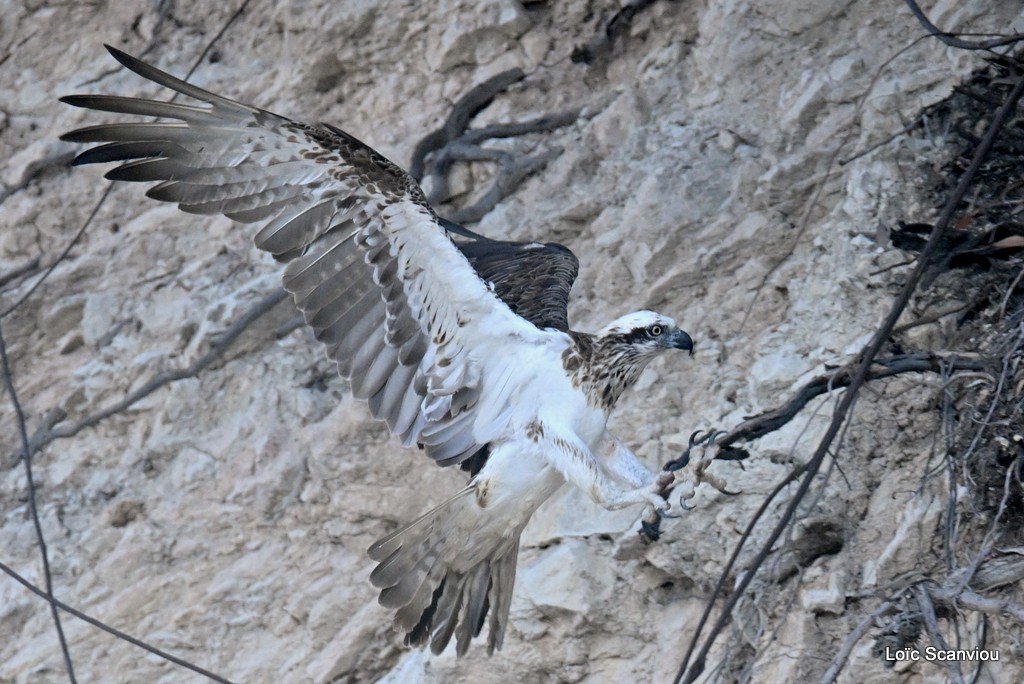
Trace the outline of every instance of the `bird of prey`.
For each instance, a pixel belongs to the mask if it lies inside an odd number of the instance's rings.
[[[555,243],[497,241],[485,238],[437,216],[416,182],[396,165],[348,133],[328,124],[306,124],[213,94],[108,46],[113,57],[136,74],[198,101],[188,104],[106,95],[77,95],[61,98],[68,105],[115,113],[159,117],[160,121],[107,123],[70,131],[62,139],[80,143],[105,143],[80,153],[74,163],[122,162],[105,177],[125,181],[160,181],[146,192],[153,199],[177,203],[185,213],[225,215],[241,223],[262,223],[254,243],[287,264],[282,282],[355,395],[407,446],[419,445],[439,466],[458,465],[469,473],[468,485],[445,502],[372,545],[368,554],[377,564],[370,577],[382,605],[396,610],[394,623],[409,645],[425,645],[440,654],[454,635],[459,656],[488,622],[488,652],[501,647],[509,612],[521,532],[536,509],[567,481],[609,510],[639,504],[664,512],[672,507],[662,495],[675,473],[652,473],[605,426],[612,408],[652,358],[667,350],[693,350],[693,339],[664,314],[641,310],[616,319],[594,335],[572,331],[567,322],[567,301],[579,264],[570,250]]]

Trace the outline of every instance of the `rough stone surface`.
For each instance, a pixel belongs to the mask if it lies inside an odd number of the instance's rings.
[[[195,71],[194,83],[293,117],[331,121],[405,165],[417,140],[444,120],[454,99],[504,68],[520,67],[529,75],[479,115],[477,123],[522,120],[571,107],[585,108],[575,126],[502,144],[518,154],[560,146],[566,151],[474,227],[489,236],[562,241],[583,263],[569,311],[576,329],[591,330],[626,311],[649,306],[673,315],[697,341],[697,356],[659,360],[624,401],[611,427],[654,468],[674,457],[692,429],[735,426],[743,417],[777,405],[825,364],[844,363],[878,324],[906,270],[885,237],[897,220],[933,220],[922,171],[944,157],[942,134],[901,136],[843,167],[835,162],[898,133],[915,113],[944,97],[981,59],[927,40],[903,4],[880,0],[658,2],[637,16],[608,54],[586,65],[568,59],[575,46],[589,43],[622,5],[615,1],[349,2],[253,2]],[[755,443],[746,466],[720,462],[711,469],[743,494],[730,497],[702,487],[685,518],[667,522],[663,541],[647,548],[633,544],[639,511],[607,513],[569,490],[544,506],[525,535],[505,648],[490,658],[477,646],[462,660],[405,649],[369,583],[368,544],[457,490],[463,479],[396,445],[335,376],[305,329],[274,336],[294,313],[284,304],[260,321],[200,377],[174,383],[93,428],[48,445],[35,459],[37,496],[57,597],[112,625],[238,682],[574,682],[667,681],[744,524],[792,463],[808,458],[833,406],[823,398],[785,428]],[[188,216],[145,199],[143,187],[116,186],[79,243],[36,294],[2,323],[30,432],[57,406],[75,419],[118,401],[155,373],[194,362],[238,316],[275,286],[280,267],[254,250],[249,232],[225,219]],[[0,274],[64,248],[105,190],[99,169],[37,164],[72,150],[57,135],[101,116],[59,106],[55,97],[77,91],[152,95],[153,88],[113,64],[100,43],[111,43],[183,75],[238,5],[178,0],[161,19],[156,2],[131,0],[113,3],[7,3],[0,14],[0,183]],[[811,513],[843,521],[843,549],[782,582],[756,585],[740,619],[747,661],[716,646],[708,662],[731,658],[763,681],[815,681],[862,615],[855,598],[918,566],[933,548],[942,491],[919,486],[936,430],[935,377],[895,379],[861,400],[842,452],[844,477],[832,476]],[[46,604],[0,575],[0,683],[67,682]],[[180,682],[200,679],[68,616],[64,622],[80,682]],[[0,560],[39,584],[41,573],[11,411],[5,397],[0,408],[6,449],[0,460]],[[941,2],[931,18],[942,26],[972,32],[1024,30],[1017,2]],[[945,682],[942,668],[920,663],[897,675],[872,656],[867,638],[854,651],[840,682]],[[1024,681],[1013,643],[988,644],[1007,653],[994,681]],[[1,294],[4,308],[26,292],[31,279],[13,281]],[[472,164],[464,187],[480,182],[490,171]]]

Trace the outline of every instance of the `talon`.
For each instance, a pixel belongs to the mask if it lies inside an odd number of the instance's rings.
[[[684,501],[684,495],[680,495],[679,506],[685,511],[693,510],[697,507],[690,505]]]
[[[666,489],[670,488],[673,484],[675,480],[675,471],[665,470],[659,474],[654,485],[656,493]]]
[[[667,513],[668,509],[659,509],[655,508],[655,513],[659,519],[673,519],[680,518],[683,516],[680,514],[673,514]],[[685,506],[683,510],[688,510]]]
[[[663,468],[663,471],[670,472],[675,472],[685,467],[689,464],[690,458],[689,449],[678,458],[668,461]]]
[[[697,430],[690,435],[689,441],[689,445],[688,450],[698,444],[704,441],[698,436],[702,434],[703,430]]]

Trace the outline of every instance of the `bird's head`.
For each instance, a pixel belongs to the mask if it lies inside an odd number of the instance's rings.
[[[608,410],[612,408],[624,390],[634,384],[647,364],[662,352],[671,349],[693,350],[693,340],[687,333],[681,330],[671,318],[651,311],[639,311],[620,317],[597,333],[594,347],[583,372],[583,383],[589,388],[588,399]]]
[[[692,356],[694,346],[692,338],[678,327],[674,320],[656,312],[644,310],[628,314],[615,320],[597,334],[600,338],[614,344],[627,346],[630,350],[630,356],[646,361],[658,353],[670,349],[688,350]]]

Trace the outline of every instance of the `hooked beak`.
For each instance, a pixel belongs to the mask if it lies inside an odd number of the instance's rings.
[[[692,357],[694,347],[693,340],[685,331],[677,330],[674,334],[671,340],[671,345],[673,348],[690,351],[689,352]]]

